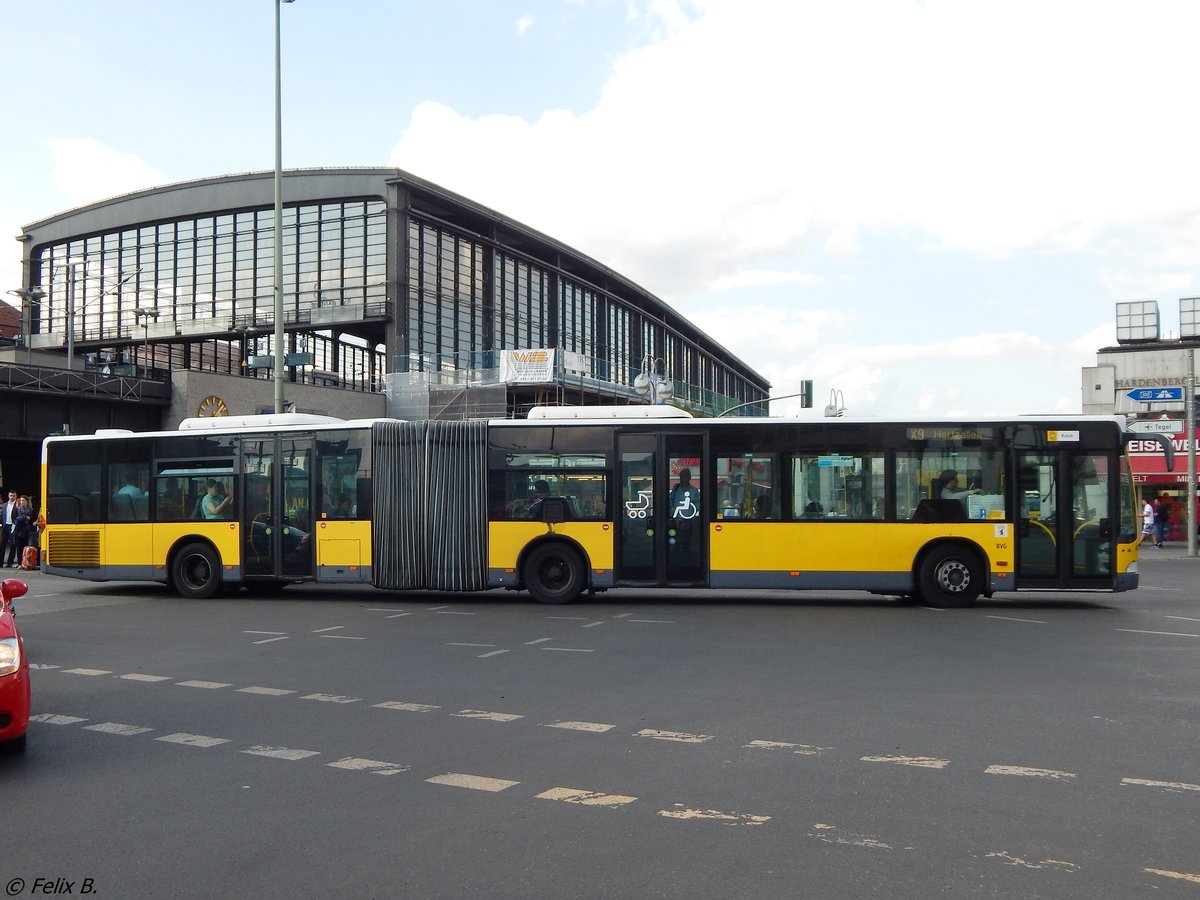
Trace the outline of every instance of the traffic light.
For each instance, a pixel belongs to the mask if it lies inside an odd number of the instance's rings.
[[[800,395],[802,408],[811,408],[813,405],[813,380],[803,380],[801,383],[801,390]]]

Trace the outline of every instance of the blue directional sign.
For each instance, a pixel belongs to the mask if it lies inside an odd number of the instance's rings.
[[[1183,401],[1183,387],[1160,387],[1158,388],[1151,388],[1135,389],[1128,392],[1127,396],[1136,401],[1144,402]]]

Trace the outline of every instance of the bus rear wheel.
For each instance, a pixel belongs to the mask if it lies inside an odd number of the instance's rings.
[[[921,563],[918,582],[920,595],[930,605],[938,607],[962,607],[972,605],[981,594],[983,587],[983,570],[977,554],[963,547],[940,547],[931,551]]]
[[[181,548],[173,558],[171,568],[171,584],[180,596],[190,599],[208,599],[216,594],[220,586],[220,570],[219,561],[211,547],[201,543],[192,543]]]
[[[583,560],[577,552],[562,544],[544,544],[532,550],[523,567],[524,581],[529,592],[538,602],[546,604],[564,604],[576,599],[585,587],[585,572]]]

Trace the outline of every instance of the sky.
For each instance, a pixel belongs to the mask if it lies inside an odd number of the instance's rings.
[[[773,396],[793,394],[812,378],[816,410],[803,412],[796,398],[772,403],[772,414],[820,415],[830,400],[861,416],[1001,415],[1080,412],[1081,369],[1115,341],[1115,303],[1157,299],[1166,336],[1178,333],[1178,299],[1200,295],[1200,118],[1194,114],[1200,5],[1191,0],[454,0],[297,0],[281,7],[284,168],[394,165],[539,230],[625,275],[685,315],[771,382]],[[117,194],[184,180],[271,169],[274,164],[274,0],[0,0],[0,94],[7,117],[0,147],[0,232],[16,238],[25,224]],[[19,243],[0,244],[0,288],[21,288]]]

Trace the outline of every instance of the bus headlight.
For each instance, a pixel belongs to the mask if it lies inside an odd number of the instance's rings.
[[[19,670],[21,663],[21,652],[18,638],[10,638],[0,639],[0,676],[11,675]]]

